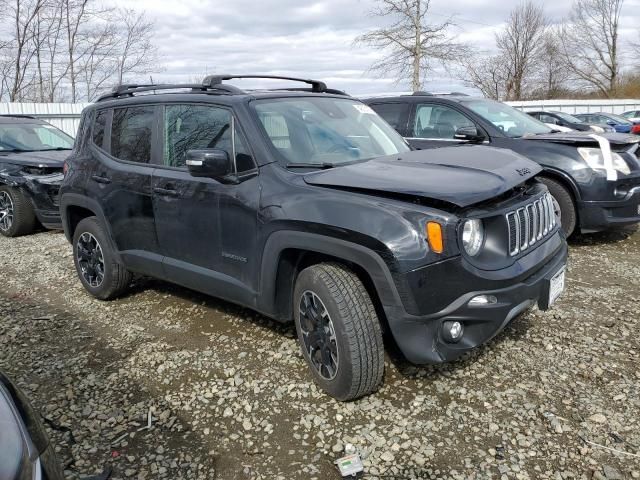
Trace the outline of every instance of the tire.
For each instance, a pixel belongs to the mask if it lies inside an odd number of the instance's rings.
[[[564,232],[567,237],[571,236],[575,231],[577,223],[577,214],[575,202],[572,195],[569,190],[560,183],[551,179],[544,177],[540,179],[547,187],[554,200],[554,207],[557,215],[560,214],[560,222]]]
[[[304,357],[318,386],[331,396],[341,401],[353,400],[376,391],[382,381],[384,372],[384,348],[381,327],[374,306],[364,285],[354,273],[340,264],[322,263],[305,269],[298,276],[294,291],[294,316],[299,343]],[[312,311],[323,325],[319,332],[312,327],[320,322],[312,322]],[[325,348],[317,348],[319,335]]]
[[[9,237],[16,237],[26,235],[33,232],[37,224],[37,219],[30,199],[19,189],[7,186],[0,186],[0,234]]]
[[[131,282],[132,275],[117,259],[105,230],[99,222],[96,217],[89,217],[82,220],[75,229],[73,237],[73,254],[75,267],[81,282],[86,290],[95,297],[102,300],[109,300],[115,298],[125,291]]]

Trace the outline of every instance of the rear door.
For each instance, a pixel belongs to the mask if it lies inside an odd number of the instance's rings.
[[[241,303],[248,304],[253,301],[253,278],[247,266],[255,255],[257,205],[259,195],[255,165],[231,110],[225,107],[208,104],[183,104],[164,105],[162,121],[162,161],[155,172],[152,183],[154,212],[157,235],[164,255],[163,270],[168,279],[188,287]],[[232,159],[235,155],[238,184],[224,184],[212,178],[191,177],[186,165],[186,154],[190,149],[224,149]]]
[[[157,107],[152,105],[137,105],[100,111],[98,120],[106,125],[104,132],[93,137],[94,144],[92,149],[94,158],[87,180],[87,194],[101,206],[112,237],[127,266],[135,271],[154,275],[160,272],[161,258],[156,237],[154,222],[151,186],[151,179],[155,167],[151,162],[154,152]]]

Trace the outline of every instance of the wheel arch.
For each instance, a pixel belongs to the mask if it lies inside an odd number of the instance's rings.
[[[282,231],[271,235],[265,245],[261,270],[261,291],[260,300],[263,304],[260,309],[268,312],[276,319],[282,321],[292,321],[293,292],[297,275],[306,268],[319,263],[330,262],[342,264],[353,271],[364,284],[378,312],[381,321],[386,322],[383,305],[399,305],[400,299],[391,272],[382,258],[375,252],[363,246],[340,239],[312,233]]]
[[[99,221],[106,230],[113,252],[120,261],[120,256],[113,239],[110,226],[99,203],[89,198],[75,194],[64,194],[60,200],[60,211],[62,223],[65,235],[68,241],[72,242],[74,234],[78,224],[85,218],[93,216],[97,217]]]
[[[554,169],[545,168],[538,176],[558,182],[561,186],[565,187],[573,199],[576,219],[576,232],[581,230],[580,209],[577,203],[582,199],[578,188],[574,181],[565,173]]]

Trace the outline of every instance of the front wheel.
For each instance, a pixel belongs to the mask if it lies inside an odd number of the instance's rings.
[[[0,234],[7,237],[15,237],[29,234],[34,231],[37,221],[31,201],[19,189],[6,186],[0,187]]]
[[[341,401],[352,400],[374,392],[382,381],[384,370],[384,348],[381,327],[373,304],[365,287],[356,274],[339,264],[323,263],[304,269],[297,278],[294,294],[294,316],[300,346],[316,383],[328,394]]]
[[[540,179],[547,187],[552,197],[554,210],[560,222],[566,236],[569,237],[575,230],[577,222],[577,214],[575,202],[571,193],[560,182],[544,177]]]

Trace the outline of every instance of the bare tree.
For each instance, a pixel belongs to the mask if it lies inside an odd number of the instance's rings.
[[[481,91],[484,96],[492,99],[499,100],[504,99],[506,95],[505,88],[508,82],[509,74],[506,61],[501,55],[497,55],[489,57],[485,55],[473,56],[477,58],[466,63],[463,79],[466,84]]]
[[[470,51],[467,45],[456,41],[450,31],[455,25],[453,18],[438,24],[429,24],[428,15],[431,0],[379,0],[380,7],[371,13],[378,17],[391,17],[394,21],[389,27],[373,30],[356,38],[356,44],[364,44],[387,52],[386,56],[372,65],[371,69],[384,74],[393,74],[399,82],[410,78],[413,91],[420,90],[434,60],[440,62],[446,67],[448,62],[455,63],[466,57]]]
[[[542,98],[556,98],[566,92],[567,81],[570,79],[571,73],[564,60],[562,54],[562,50],[557,40],[558,34],[555,29],[549,29],[544,36],[536,65],[536,73],[533,78],[538,86],[533,94]]]
[[[511,11],[505,30],[496,35],[496,43],[502,57],[506,63],[508,74],[506,89],[506,97],[510,100],[518,100],[522,99],[527,80],[532,72],[538,59],[547,22],[542,7],[534,4],[531,0],[527,0]]]
[[[152,42],[152,36],[154,28],[153,22],[147,20],[145,13],[129,9],[119,9],[118,14],[120,27],[117,32],[118,43],[117,64],[117,83],[122,85],[125,75],[129,74],[138,75],[150,73],[156,69],[158,58],[157,49]]]
[[[44,0],[6,0],[0,7],[12,25],[10,39],[5,43],[6,60],[11,66],[12,78],[8,87],[9,101],[13,102],[21,99],[32,79],[30,75],[30,66],[35,54],[35,50],[30,48],[34,33],[34,25],[37,21],[38,16],[44,5]]]
[[[620,74],[619,33],[619,22],[624,0],[575,0],[568,22],[564,27],[559,38],[562,46],[564,60],[576,79],[609,97],[615,94]]]

